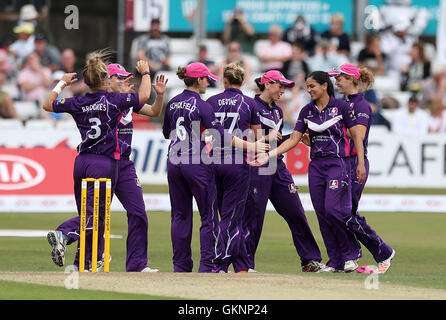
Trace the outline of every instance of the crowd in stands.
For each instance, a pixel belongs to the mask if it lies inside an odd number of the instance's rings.
[[[205,39],[196,47],[196,42],[190,38],[181,46],[172,42],[173,38],[161,30],[161,20],[152,18],[149,31],[134,38],[128,52],[129,58],[126,67],[131,69],[140,58],[149,61],[152,77],[159,73],[167,73],[171,78],[175,76],[178,66],[184,66],[193,61],[200,61],[207,65],[211,72],[221,76],[223,68],[227,63],[236,62],[245,68],[247,74],[243,89],[250,94],[256,94],[254,79],[270,69],[279,69],[288,78],[296,81],[296,86],[282,96],[281,103],[288,129],[292,129],[300,110],[310,99],[305,87],[305,77],[314,70],[328,71],[347,62],[368,68],[375,75],[375,86],[363,94],[373,108],[373,125],[382,125],[394,132],[404,134],[446,133],[446,123],[443,119],[446,100],[446,66],[436,63],[434,54],[435,46],[423,42],[419,34],[410,33],[408,20],[397,18],[392,27],[382,32],[368,32],[363,43],[355,42],[344,30],[345,21],[342,14],[334,14],[325,31],[318,33],[306,20],[305,16],[299,14],[292,25],[284,28],[278,25],[271,25],[266,39],[247,20],[243,10],[236,8],[218,39]],[[20,10],[21,18],[11,32],[15,34],[15,41],[0,48],[0,118],[13,118],[27,120],[15,106],[24,101],[35,103],[36,110],[31,117],[57,121],[64,119],[55,114],[45,115],[38,110],[49,92],[65,72],[76,72],[79,81],[63,92],[62,98],[85,94],[87,89],[82,80],[82,72],[76,68],[77,57],[73,48],[58,48],[56,44],[49,43],[47,36],[39,30],[37,23],[38,11],[31,5],[24,5]],[[175,79],[169,79],[170,91],[175,92]],[[212,90],[223,90],[223,84],[217,81]],[[214,51],[215,42],[222,50]]]

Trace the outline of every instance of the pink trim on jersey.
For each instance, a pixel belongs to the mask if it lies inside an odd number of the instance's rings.
[[[117,124],[116,129],[115,135],[116,137],[116,148],[114,154],[114,159],[116,160],[120,160],[120,149],[119,145],[118,130],[118,126]],[[123,112],[121,112],[118,118],[118,123],[119,124],[121,119],[123,115]]]
[[[348,157],[350,156],[350,149],[351,149],[349,140],[347,136],[347,129],[345,125],[343,125],[342,129],[343,129],[345,145],[345,156]]]

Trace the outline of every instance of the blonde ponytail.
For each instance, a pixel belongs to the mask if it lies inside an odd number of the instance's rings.
[[[107,78],[108,74],[107,70],[108,58],[112,54],[110,50],[106,49],[102,49],[93,52],[88,56],[85,67],[83,69],[83,74],[84,80],[90,89],[95,90],[100,89],[104,84],[104,82]]]

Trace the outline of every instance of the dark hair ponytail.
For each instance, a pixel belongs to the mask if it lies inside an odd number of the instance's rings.
[[[313,71],[307,78],[307,79],[310,78],[314,79],[315,81],[321,85],[324,85],[322,84],[327,83],[327,94],[330,96],[334,96],[335,94],[334,87],[330,77],[327,72],[321,71]]]

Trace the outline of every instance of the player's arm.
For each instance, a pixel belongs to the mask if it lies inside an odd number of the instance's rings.
[[[251,165],[258,166],[260,166],[266,163],[269,159],[270,158],[275,157],[282,154],[287,152],[292,149],[298,144],[301,139],[303,134],[300,132],[295,130],[291,133],[290,138],[286,140],[275,149],[271,150],[270,152],[257,154],[255,162]]]
[[[138,113],[141,114],[152,117],[159,117],[161,114],[163,106],[164,98],[164,94],[166,89],[166,85],[168,81],[168,79],[163,75],[158,75],[155,80],[155,84],[151,84],[154,89],[157,95],[155,101],[153,105],[146,104],[142,107]]]
[[[150,98],[151,90],[150,68],[147,62],[148,61],[140,60],[137,63],[136,68],[139,73],[143,75],[142,77],[140,86],[138,92],[139,100],[139,104],[141,104],[145,102]]]
[[[357,153],[358,163],[356,173],[357,173],[358,183],[360,184],[364,181],[366,177],[366,173],[364,155],[364,147],[363,142],[364,136],[360,127],[365,127],[362,125],[354,125],[356,126],[349,128]]]
[[[65,73],[61,79],[49,95],[43,105],[43,109],[48,112],[53,112],[53,103],[58,97],[61,92],[65,87],[70,85],[76,81],[77,81],[77,77],[75,79],[76,73]]]

